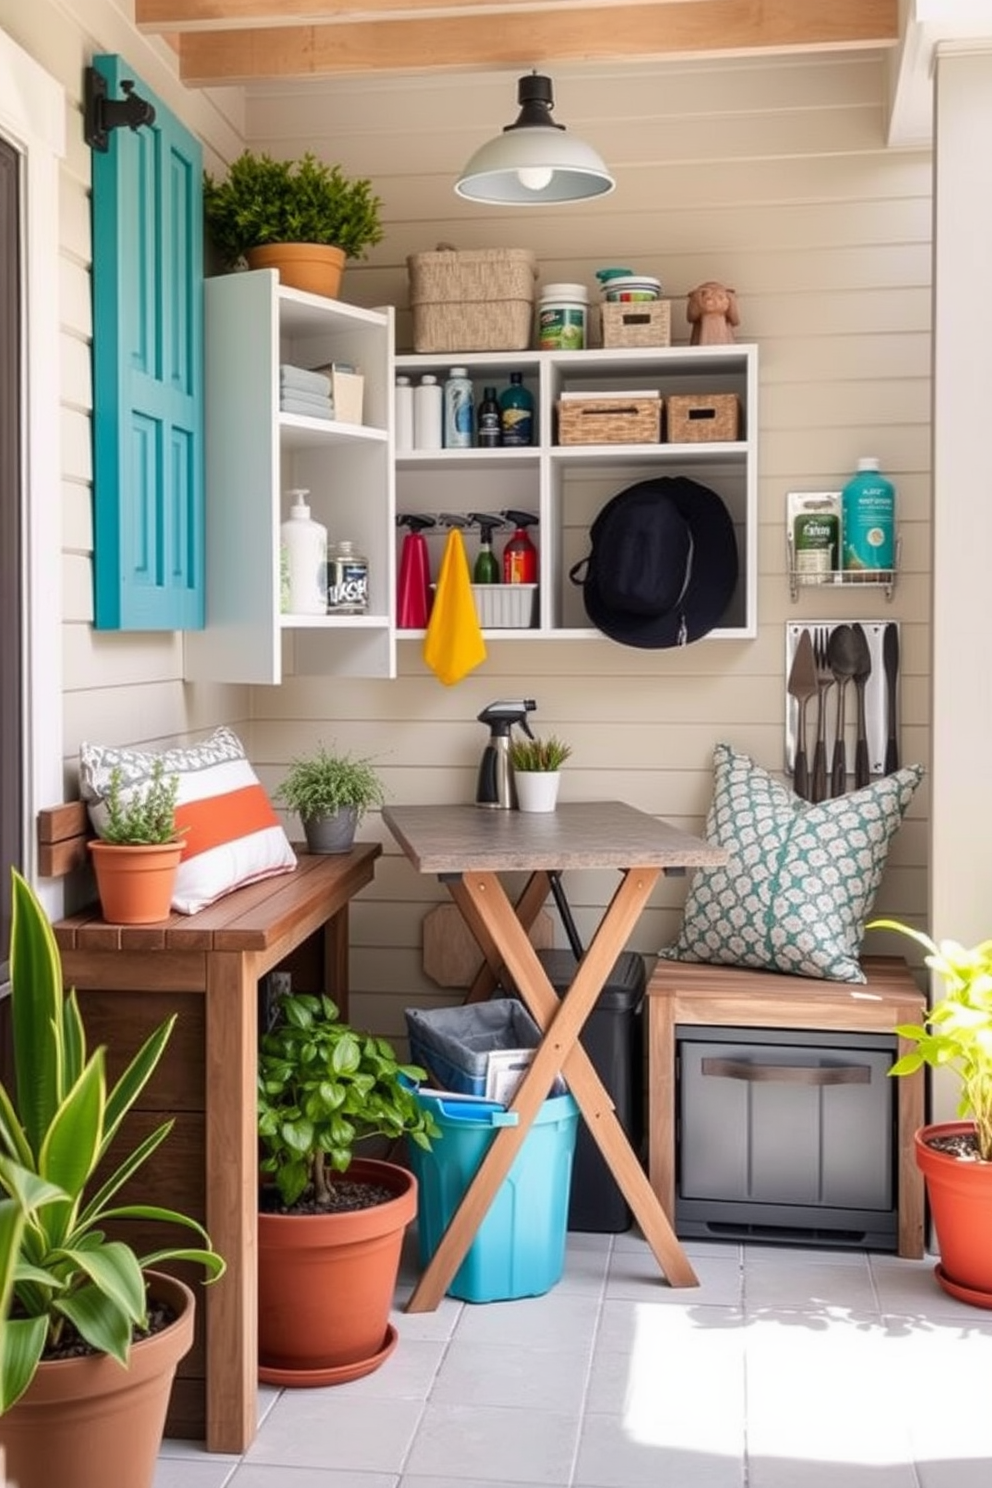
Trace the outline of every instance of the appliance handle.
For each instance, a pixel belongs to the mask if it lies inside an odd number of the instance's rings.
[[[702,1076],[735,1079],[751,1083],[768,1082],[803,1084],[811,1086],[826,1086],[848,1084],[869,1084],[871,1080],[871,1067],[866,1065],[799,1066],[754,1063],[730,1058],[706,1057],[701,1060]]]

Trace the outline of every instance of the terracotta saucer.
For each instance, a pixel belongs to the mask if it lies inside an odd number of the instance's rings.
[[[258,1378],[260,1382],[280,1387],[292,1387],[301,1388],[326,1386],[345,1383],[361,1378],[377,1369],[390,1355],[396,1347],[399,1335],[394,1325],[390,1323],[387,1327],[383,1345],[377,1353],[367,1358],[349,1364],[313,1370],[271,1367],[260,1363],[258,1370]]]
[[[972,1289],[961,1285],[950,1279],[944,1271],[940,1261],[935,1265],[934,1274],[939,1284],[949,1295],[971,1305],[987,1309],[992,1309],[992,1293]]]

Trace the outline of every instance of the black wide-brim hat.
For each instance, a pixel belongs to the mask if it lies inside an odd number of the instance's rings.
[[[586,611],[593,624],[607,636],[623,644],[644,648],[661,648],[686,644],[705,636],[723,618],[738,581],[738,554],[734,525],[724,502],[714,491],[686,477],[661,477],[635,483],[611,499],[598,514],[590,529],[591,553],[569,572],[573,582],[582,584]]]

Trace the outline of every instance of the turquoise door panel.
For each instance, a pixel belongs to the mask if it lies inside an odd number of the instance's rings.
[[[110,133],[108,151],[93,151],[94,582],[96,626],[103,629],[150,630],[202,628],[204,620],[202,153],[198,142],[119,56],[103,55],[93,64],[106,80],[110,99],[121,98],[121,80],[128,77],[156,109],[155,123],[135,130],[119,127]]]

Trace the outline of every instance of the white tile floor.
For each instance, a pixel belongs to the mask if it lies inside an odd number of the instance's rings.
[[[199,1444],[168,1441],[159,1462],[154,1488],[928,1488],[989,1488],[992,1483],[992,1314],[953,1301],[936,1286],[930,1260],[917,1263],[883,1255],[687,1242],[701,1284],[697,1290],[672,1290],[663,1281],[644,1242],[632,1234],[569,1236],[565,1275],[547,1296],[474,1306],[446,1298],[435,1313],[408,1315],[401,1310],[416,1272],[407,1269],[396,1299],[400,1345],[379,1372],[351,1384],[317,1391],[260,1389],[260,1430],[243,1458],[206,1454]]]

